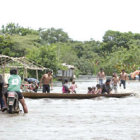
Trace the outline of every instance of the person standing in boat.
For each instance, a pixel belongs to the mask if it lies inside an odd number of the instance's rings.
[[[97,79],[98,79],[100,85],[103,85],[103,82],[105,78],[105,73],[103,69],[101,68],[97,75]]]
[[[53,87],[52,79],[53,81],[52,72],[50,69],[48,72],[47,70],[47,73],[43,75],[40,81],[40,89],[43,83],[43,88],[42,92],[44,93],[48,92],[46,93],[50,93],[50,86],[52,91]]]
[[[120,72],[120,79],[119,77],[120,81],[120,88],[122,83],[123,86],[125,90],[126,88],[126,81],[128,78],[127,73],[125,73],[125,70],[122,70],[121,74]]]

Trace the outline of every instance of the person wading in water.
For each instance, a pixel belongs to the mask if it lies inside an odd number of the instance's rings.
[[[126,86],[126,81],[128,78],[127,73],[126,75],[125,70],[122,70],[121,74],[120,72],[120,79],[119,77],[120,81],[120,88],[122,83],[125,90]]]
[[[52,75],[52,71],[48,71],[47,73],[43,75],[40,81],[40,89],[43,83],[43,91],[41,92],[46,93],[47,90],[47,93],[50,93],[50,86],[51,84],[51,89],[53,89],[53,85],[52,82],[53,78]]]
[[[103,81],[105,78],[105,73],[102,68],[101,68],[97,75],[97,79],[99,80],[99,84],[102,85],[103,85]]]

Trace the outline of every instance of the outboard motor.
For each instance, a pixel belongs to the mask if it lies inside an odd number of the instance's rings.
[[[12,114],[15,113],[19,113],[20,111],[19,107],[18,94],[15,92],[8,92],[7,100],[7,104],[8,108],[7,109],[8,113]]]

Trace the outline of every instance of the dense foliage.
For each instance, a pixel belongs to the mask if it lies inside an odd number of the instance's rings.
[[[0,31],[0,54],[4,54],[6,55],[19,57],[24,56],[37,62],[37,63],[54,70],[54,72],[61,68],[61,63],[66,63],[75,66],[77,73],[84,74],[96,74],[100,67],[104,68],[104,69],[107,74],[111,74],[115,71],[119,73],[123,68],[129,73],[137,69],[140,65],[140,34],[132,33],[133,32],[122,33],[118,31],[110,31],[112,30],[107,31],[103,37],[103,41],[101,42],[93,40],[85,41],[86,42],[72,40],[68,35],[68,34],[61,29],[54,29],[56,28],[34,30],[29,28],[25,28],[13,23],[10,23],[5,26],[3,25]]]

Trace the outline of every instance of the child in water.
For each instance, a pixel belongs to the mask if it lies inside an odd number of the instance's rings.
[[[72,81],[72,83],[70,87],[71,94],[72,93],[76,93],[76,90],[75,89],[77,88],[77,84],[76,86],[75,81]]]
[[[114,73],[112,77],[112,88],[115,92],[116,94],[117,92],[117,85],[119,81],[119,79],[116,73]]]
[[[96,85],[97,89],[95,92],[95,94],[101,94],[102,93],[102,89],[100,84],[98,84]]]
[[[96,87],[93,86],[92,89],[92,94],[95,94],[96,90]]]
[[[92,94],[92,88],[90,87],[88,87],[88,94]]]
[[[68,80],[66,79],[65,78],[64,83],[62,87],[62,92],[65,93],[70,93],[70,90],[68,86]]]
[[[94,87],[88,87],[88,94],[95,94],[96,90],[96,87],[92,86]]]

